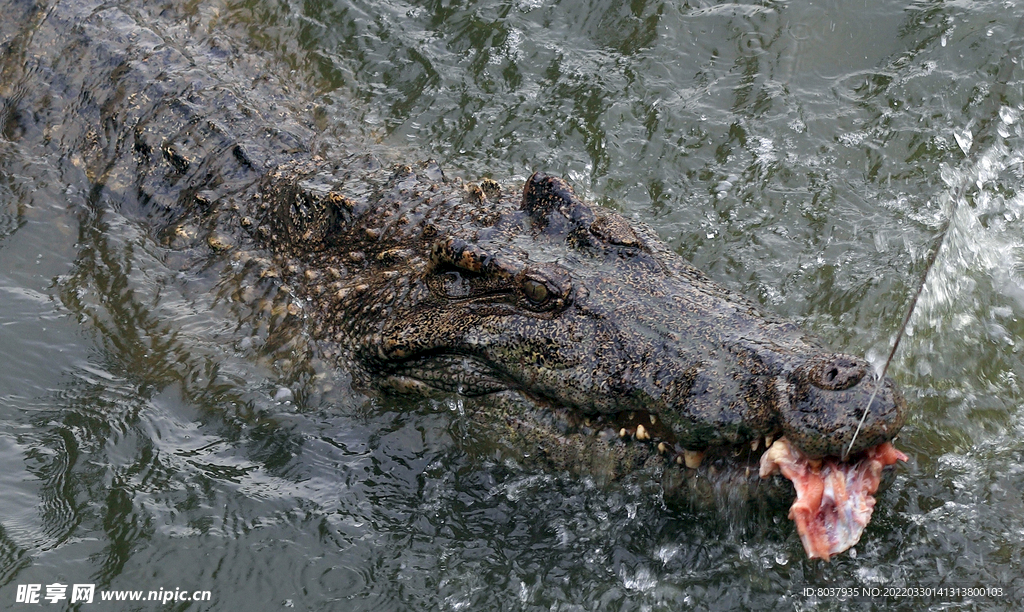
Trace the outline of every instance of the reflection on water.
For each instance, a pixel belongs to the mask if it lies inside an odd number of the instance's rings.
[[[878,502],[875,518],[855,552],[826,564],[807,562],[786,518],[668,509],[652,483],[629,481],[608,486],[585,477],[539,472],[499,456],[465,416],[474,404],[455,398],[410,403],[352,393],[345,373],[312,359],[301,322],[289,316],[284,295],[226,257],[196,268],[187,253],[170,252],[95,192],[76,161],[27,147],[5,109],[0,149],[0,346],[8,357],[0,381],[0,601],[12,602],[19,583],[92,582],[109,589],[203,588],[214,591],[214,608],[410,609],[625,609],[846,608],[849,602],[802,596],[804,586],[981,586],[1005,588],[1004,597],[974,599],[984,607],[1011,609],[1021,602],[1024,517],[1020,391],[1024,269],[1022,78],[1016,34],[1021,11],[1002,2],[746,4],[587,1],[205,3],[190,10],[192,34],[241,39],[280,62],[264,70],[292,71],[294,108],[317,107],[310,120],[325,129],[348,130],[414,159],[437,158],[451,174],[507,180],[541,169],[569,177],[580,192],[653,226],[671,245],[711,275],[850,351],[884,357],[946,214],[954,210],[949,236],[892,370],[907,393],[914,414],[898,443],[913,459]],[[1,25],[4,74],[17,74],[25,44],[10,21]],[[909,610],[957,599],[898,601]]]

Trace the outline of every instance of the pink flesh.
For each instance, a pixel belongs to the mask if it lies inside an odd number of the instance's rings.
[[[826,458],[812,465],[808,457],[784,438],[779,438],[763,455],[760,462],[760,477],[765,478],[779,471],[794,484],[798,497],[790,508],[789,518],[794,520],[803,545],[809,557],[827,560],[833,555],[847,550],[858,542],[871,517],[875,501],[873,496],[879,485],[883,468],[908,458],[887,442],[866,450],[856,462],[843,463],[834,458]]]

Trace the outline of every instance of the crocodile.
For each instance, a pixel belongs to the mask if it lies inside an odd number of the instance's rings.
[[[562,467],[610,462],[617,472],[656,467],[667,486],[708,470],[759,462],[763,476],[778,470],[787,451],[789,472],[831,466],[856,481],[874,481],[882,466],[896,462],[890,443],[906,421],[906,402],[892,379],[880,379],[865,359],[831,350],[794,324],[765,311],[755,302],[715,283],[667,246],[651,228],[579,198],[565,180],[539,171],[520,183],[451,178],[435,163],[390,164],[390,152],[324,127],[309,91],[278,76],[268,55],[245,44],[247,37],[188,7],[134,2],[8,0],[3,3],[0,134],[29,154],[56,155],[85,177],[96,200],[144,221],[156,240],[170,249],[186,248],[268,262],[260,274],[296,295],[292,305],[323,354],[351,373],[358,386],[383,392],[501,397],[512,400],[480,404],[473,417],[490,423],[498,436]],[[808,553],[828,559],[837,547]]]

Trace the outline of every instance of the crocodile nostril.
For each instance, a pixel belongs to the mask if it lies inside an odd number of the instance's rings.
[[[803,369],[806,382],[823,389],[830,390],[843,390],[852,387],[861,381],[867,373],[868,369],[866,363],[854,357],[847,355],[839,354],[819,357],[810,361]]]

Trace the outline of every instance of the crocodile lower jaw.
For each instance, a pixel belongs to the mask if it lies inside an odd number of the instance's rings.
[[[666,473],[666,494],[672,489],[689,488],[691,493],[702,485],[735,491],[744,487],[755,488],[778,499],[792,495],[783,478],[791,482],[796,494],[789,511],[808,557],[827,560],[832,556],[848,550],[858,542],[871,517],[875,502],[874,495],[882,482],[884,470],[900,461],[907,461],[907,457],[888,441],[860,452],[844,461],[837,457],[810,458],[785,438],[771,435],[743,444],[710,447],[702,450],[686,449],[671,441],[671,433],[652,413],[634,412],[590,418],[583,425],[598,430],[599,435],[616,436],[627,441],[653,444],[669,462],[688,468]]]

